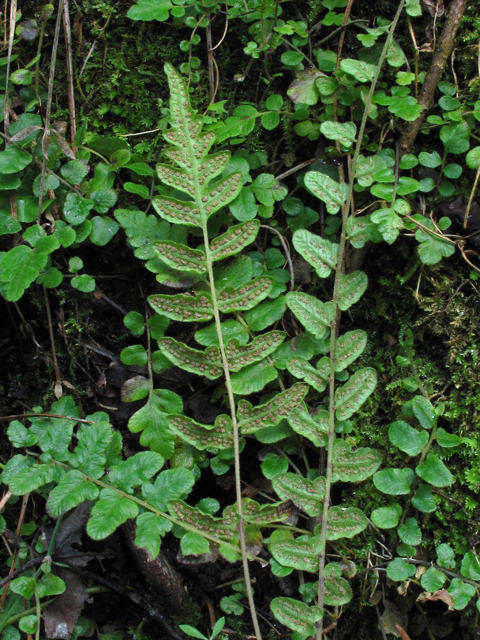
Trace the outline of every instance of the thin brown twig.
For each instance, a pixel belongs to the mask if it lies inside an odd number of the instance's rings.
[[[51,344],[53,365],[54,367],[56,382],[55,381],[54,393],[57,399],[62,398],[62,384],[60,371],[58,365],[55,346],[53,330],[53,326],[50,307],[48,295],[47,288],[43,285],[45,304],[46,308],[50,340]]]
[[[286,255],[286,257],[289,267],[291,279],[291,290],[293,291],[295,287],[295,278],[293,264],[288,246],[284,238],[280,232],[274,228],[267,225],[261,225],[260,224],[261,228],[265,228],[275,233],[279,238]]]
[[[65,39],[66,57],[66,64],[69,106],[70,124],[70,134],[71,144],[74,145],[74,141],[76,130],[75,98],[74,95],[73,71],[72,56],[72,41],[70,20],[69,7],[69,0],[64,0],[63,9],[63,22]],[[75,147],[72,151],[76,152]]]

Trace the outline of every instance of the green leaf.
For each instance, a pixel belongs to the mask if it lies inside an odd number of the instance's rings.
[[[225,344],[227,344],[234,338],[242,345],[248,344],[249,339],[249,335],[247,330],[242,324],[235,320],[229,319],[222,323],[221,324],[222,337]],[[212,325],[200,330],[195,333],[195,340],[200,344],[207,347],[210,346],[219,346],[218,337],[215,324]]]
[[[82,275],[72,279],[71,282],[72,287],[76,289],[85,293],[89,293],[95,290],[95,280],[91,277],[87,275]]]
[[[315,623],[322,619],[323,614],[320,608],[316,606],[310,606],[303,602],[292,598],[278,597],[272,600],[270,604],[271,609],[275,617],[278,621],[299,634],[304,638],[308,636],[314,636],[316,631]]]
[[[359,184],[363,187],[369,187],[374,183],[374,175],[386,168],[385,161],[381,156],[377,155],[367,157],[360,155],[358,159],[356,177]]]
[[[389,438],[392,443],[410,456],[415,456],[421,453],[421,452],[427,443],[429,438],[428,435],[425,431],[419,432],[403,421],[395,421],[389,428]]]
[[[345,183],[340,183],[334,180],[325,174],[313,171],[310,171],[305,174],[304,181],[305,187],[314,195],[320,199],[325,203],[328,213],[333,214],[337,213],[345,202],[348,194],[348,185]]]
[[[179,397],[173,392],[166,390],[156,390],[150,395],[146,404],[130,418],[128,425],[129,429],[134,433],[142,432],[140,439],[141,444],[157,452],[166,459],[170,459],[174,451],[174,441],[175,437],[168,427],[168,413],[181,413],[183,408],[183,404]]]
[[[455,245],[448,241],[438,237],[438,235],[433,235],[422,229],[418,229],[415,234],[416,238],[421,244],[418,250],[421,261],[426,264],[435,264],[440,261],[442,257],[448,257],[454,253],[455,249]],[[426,219],[422,216],[421,218],[423,226],[428,228],[434,230],[433,221]]]
[[[36,584],[36,579],[33,577],[22,576],[11,581],[10,586],[11,590],[15,593],[20,595],[27,600],[30,600],[33,596],[35,590]]]
[[[272,452],[268,452],[265,457],[261,465],[262,471],[266,478],[270,480],[280,475],[284,474],[288,469],[289,464],[287,459]]]
[[[350,59],[345,59],[340,61],[340,69],[345,72],[353,76],[360,82],[368,82],[372,80],[376,71],[376,65],[367,63],[360,60]]]
[[[350,585],[342,576],[342,568],[336,563],[330,563],[325,566],[325,575],[324,600],[326,605],[333,606],[341,606],[347,604],[352,599],[353,595]]]
[[[169,469],[161,472],[153,484],[146,483],[142,488],[142,492],[146,500],[154,507],[161,511],[167,511],[167,506],[169,501],[184,498],[189,494],[195,482],[193,473],[189,469],[180,468],[176,469]]]
[[[192,637],[197,638],[201,640],[207,640],[209,639],[205,636],[203,634],[193,627],[189,625],[181,624],[183,625],[179,625],[179,627],[183,632]]]
[[[421,584],[425,591],[434,592],[442,589],[446,579],[446,575],[442,572],[438,570],[431,566],[421,577]]]
[[[378,225],[378,231],[382,234],[383,238],[388,244],[392,244],[397,238],[401,230],[404,226],[403,220],[398,216],[393,208],[382,208],[373,212],[370,217],[373,222]]]
[[[454,434],[447,433],[443,428],[438,428],[436,432],[436,438],[437,442],[441,447],[446,448],[450,448],[455,447],[459,445],[463,442],[462,438]]]
[[[449,570],[453,570],[456,565],[454,558],[455,554],[453,550],[447,543],[442,543],[436,547],[437,558],[437,562],[440,566]]]
[[[286,188],[280,183],[276,179],[272,174],[263,173],[256,178],[252,185],[252,189],[258,201],[263,205],[270,206],[276,202],[285,198],[288,192]]]
[[[480,145],[470,150],[466,156],[465,160],[468,167],[475,170],[478,170],[480,163]]]
[[[147,354],[143,345],[136,344],[125,348],[120,352],[120,358],[123,364],[131,366],[134,365],[139,366],[143,366],[147,364]]]
[[[452,153],[456,154],[465,153],[469,148],[469,139],[470,131],[468,125],[464,120],[462,122],[454,124],[450,124],[442,127],[440,131],[440,137],[447,153]]]
[[[398,534],[400,538],[404,543],[409,545],[416,546],[421,543],[422,536],[421,531],[415,518],[408,518],[405,522],[398,530]]]
[[[385,529],[391,529],[397,526],[402,512],[402,508],[399,504],[395,504],[388,507],[381,507],[374,510],[371,515],[371,520],[378,528]]]
[[[325,74],[315,69],[308,69],[306,70],[298,71],[294,80],[287,90],[287,94],[294,103],[299,103],[309,105],[314,105],[318,102],[319,92],[316,83],[316,79],[326,76]]]
[[[376,386],[377,380],[377,376],[376,371],[372,368],[365,368],[358,371],[348,380],[346,384],[335,391],[335,414],[337,420],[345,420],[355,413],[371,394]]]
[[[35,633],[39,622],[39,618],[35,615],[27,615],[22,617],[19,621],[18,625],[20,629],[26,633],[31,635]]]
[[[388,577],[392,580],[398,582],[402,582],[415,575],[415,566],[407,563],[404,559],[400,558],[396,558],[388,564],[386,572]]]
[[[128,329],[135,335],[142,335],[145,329],[145,321],[144,316],[139,313],[135,311],[131,311],[126,314],[123,320],[123,322]]]
[[[291,500],[297,507],[311,516],[315,516],[321,513],[323,506],[323,500],[325,489],[325,478],[320,477],[315,480],[308,480],[297,474],[293,473],[284,473],[273,478],[272,485],[278,496],[283,500]]]
[[[40,579],[37,584],[37,588],[38,594],[40,598],[56,595],[63,593],[66,589],[65,582],[61,578],[50,573],[51,574],[44,574]]]
[[[77,226],[84,222],[88,216],[93,206],[93,201],[85,198],[76,193],[68,193],[67,198],[66,196],[63,212],[64,218],[70,225]]]
[[[322,543],[320,537],[302,536],[294,540],[287,540],[274,543],[270,545],[270,551],[277,562],[284,566],[314,573],[318,570],[319,562],[318,555],[322,550]]]
[[[367,335],[365,331],[359,330],[354,331],[349,331],[337,339],[335,345],[335,372],[340,372],[345,369],[361,355],[365,348],[367,343]]]
[[[453,601],[453,610],[461,610],[465,608],[475,594],[475,588],[473,585],[463,582],[461,579],[453,578],[449,587],[448,592],[452,597]]]
[[[292,375],[306,382],[320,393],[326,389],[331,369],[331,362],[329,358],[322,358],[317,364],[317,369],[313,368],[309,363],[302,359],[294,357],[288,360],[286,364],[287,368]]]
[[[240,221],[248,221],[252,220],[256,217],[258,209],[255,199],[253,188],[253,185],[242,189],[234,201],[230,203],[230,209],[234,217],[235,218]],[[278,118],[278,114],[276,114]]]
[[[85,177],[89,173],[89,168],[85,161],[79,160],[72,160],[66,164],[61,167],[60,171],[62,175],[70,184],[75,185],[79,184]]]
[[[380,453],[370,448],[360,448],[352,452],[350,443],[345,440],[335,440],[334,444],[333,459],[333,481],[350,482],[357,482],[362,481],[374,474],[382,462],[382,457]]]
[[[414,494],[412,498],[412,503],[415,508],[422,512],[427,513],[433,512],[436,508],[436,504],[434,496],[430,487],[424,484],[420,484]]]
[[[184,440],[195,447],[199,450],[204,450],[209,448],[220,449],[227,449],[233,446],[233,427],[231,419],[228,415],[222,414],[216,418],[214,425],[203,425],[186,416],[178,415],[169,416],[169,425],[170,429]]]
[[[99,496],[99,489],[95,484],[85,479],[84,473],[74,470],[67,473],[63,479],[49,493],[46,507],[48,512],[53,518],[57,518],[79,504],[86,500],[94,501]]]
[[[28,448],[36,444],[38,440],[38,436],[35,434],[30,432],[23,424],[16,420],[10,421],[7,431],[8,438],[14,447],[19,449],[22,448]]]
[[[424,429],[430,429],[435,424],[437,417],[433,406],[430,401],[422,396],[415,396],[411,402],[411,407],[414,415]]]
[[[336,268],[338,253],[338,245],[331,242],[304,229],[295,231],[293,235],[293,243],[295,248],[302,257],[314,267],[319,277],[324,278],[328,277],[332,270]]]
[[[17,233],[22,230],[21,224],[8,213],[0,211],[0,235],[4,235]]]
[[[209,543],[201,534],[188,531],[181,539],[180,544],[182,552],[184,556],[193,555],[199,555],[209,553],[210,548]]]
[[[298,383],[285,391],[276,395],[269,401],[256,407],[252,407],[251,402],[244,400],[240,400],[238,404],[238,412],[237,416],[242,433],[253,433],[263,428],[277,425],[284,417],[288,417],[291,411],[302,401],[308,390],[308,385]]]
[[[376,488],[383,493],[390,495],[404,495],[410,493],[410,487],[414,478],[414,473],[410,468],[400,469],[396,469],[386,469],[376,473],[373,477],[373,481]]]
[[[167,20],[169,16],[169,12],[168,10],[174,6],[169,0],[138,0],[138,3],[130,8],[127,14],[127,17],[135,21],[149,21],[156,20],[161,22]]]
[[[368,526],[368,520],[360,509],[352,507],[331,507],[328,511],[328,521],[327,540],[335,540],[343,538],[352,538],[357,535]],[[316,530],[317,535],[320,533]],[[321,531],[321,526],[318,527]]]
[[[256,332],[264,329],[282,318],[286,308],[286,303],[285,296],[281,295],[274,299],[263,303],[246,312],[244,316],[245,320],[252,331]]]
[[[342,123],[331,121],[325,121],[320,126],[320,130],[324,136],[330,139],[338,141],[343,147],[348,148],[355,142],[357,132],[355,123],[350,122]]]
[[[422,12],[420,2],[420,0],[406,0],[406,11],[409,16],[416,17],[420,16]]]
[[[365,291],[368,285],[368,276],[362,271],[357,271],[347,274],[339,274],[338,299],[338,306],[340,310],[344,311],[348,309],[359,300]]]
[[[54,267],[50,267],[43,278],[42,284],[47,288],[55,288],[60,285],[63,280],[63,274],[59,270]]]
[[[143,483],[153,477],[160,469],[164,463],[164,459],[157,453],[150,451],[145,452],[141,451],[126,460],[121,462],[113,467],[110,471],[108,477],[109,483],[127,493],[133,493],[133,488],[143,485]]]
[[[324,338],[328,333],[329,327],[335,316],[335,310],[334,306],[331,302],[323,303],[316,298],[307,294],[300,292],[289,292],[286,296],[286,301],[287,305],[309,332],[313,334],[315,338],[320,339]]]
[[[113,434],[110,424],[105,422],[98,423],[86,426],[83,430],[78,432],[79,442],[73,454],[70,454],[69,462],[71,466],[76,467],[88,475],[96,479],[100,478],[105,473],[106,456],[106,452],[112,440]]]
[[[418,155],[420,164],[426,167],[431,168],[436,168],[442,164],[442,160],[438,152],[435,151],[430,153],[422,152]]]
[[[96,503],[92,514],[87,524],[87,532],[89,536],[95,540],[100,540],[105,538],[112,534],[118,527],[129,519],[134,518],[138,515],[139,511],[138,505],[133,502],[129,499],[121,496],[113,489],[103,489],[100,494],[100,498]]]
[[[301,63],[304,57],[303,54],[295,51],[285,51],[281,56],[281,62],[286,65],[291,66],[296,66]]]
[[[32,155],[15,145],[11,144],[5,150],[0,152],[0,174],[12,174],[24,170],[32,161]]]
[[[240,395],[248,395],[260,391],[270,382],[276,379],[277,375],[277,369],[265,360],[264,361],[250,365],[244,368],[239,372],[232,375],[231,380],[233,392]]]
[[[450,486],[453,481],[453,476],[441,460],[440,461],[436,455],[429,455],[424,463],[418,465],[415,470],[417,474],[426,482],[436,487],[441,487]]]
[[[163,517],[150,512],[143,512],[138,515],[136,522],[136,530],[135,545],[146,549],[152,559],[157,558],[160,550],[161,539],[165,534],[171,530],[173,525],[170,521]]]
[[[469,550],[465,555],[462,560],[460,573],[464,576],[472,580],[478,581],[480,578],[480,564],[476,554]]]
[[[3,270],[1,276],[1,280],[4,285],[7,300],[13,302],[18,301],[22,296],[25,290],[38,276],[40,272],[46,265],[48,254],[40,251],[37,248],[33,249],[25,245],[20,245],[7,252],[3,257],[1,264]]]

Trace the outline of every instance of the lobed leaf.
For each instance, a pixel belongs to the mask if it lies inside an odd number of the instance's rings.
[[[287,390],[278,394],[266,403],[253,408],[248,400],[239,400],[237,416],[239,423],[239,427],[242,433],[253,433],[264,427],[276,426],[283,418],[288,417],[291,411],[301,402],[308,391],[308,384],[297,383]]]
[[[138,515],[139,511],[138,505],[128,498],[122,496],[112,489],[103,489],[100,494],[100,497],[95,504],[90,518],[87,524],[87,532],[89,536],[95,540],[100,540],[105,538],[112,534],[118,527],[129,519],[134,518]]]
[[[203,425],[198,423],[192,419],[182,415],[173,415],[169,417],[169,426],[171,430],[197,449],[202,450],[209,448],[224,449],[233,446],[233,430],[231,418],[227,415],[223,415],[217,416],[214,425]]]
[[[136,530],[135,545],[147,550],[152,560],[158,557],[160,549],[161,540],[164,535],[172,529],[173,525],[170,521],[163,517],[150,512],[145,512],[138,515],[136,523]]]
[[[172,363],[187,371],[206,377],[212,380],[218,378],[223,372],[223,366],[219,348],[215,346],[208,347],[205,351],[196,350],[182,343],[177,341],[174,338],[164,337],[159,339],[158,343],[161,351]]]
[[[193,527],[200,532],[206,533],[220,540],[232,541],[236,534],[236,529],[238,525],[238,514],[232,512],[229,518],[225,517],[221,518],[215,518],[191,506],[180,500],[171,500],[168,507],[178,520]]]
[[[99,495],[99,488],[93,483],[87,480],[82,472],[74,470],[67,473],[63,479],[49,493],[46,505],[47,511],[53,518],[57,518],[86,500],[94,501]]]
[[[230,370],[236,372],[246,366],[263,359],[275,351],[280,344],[284,341],[286,334],[280,331],[273,331],[268,333],[258,336],[248,345],[240,345],[237,339],[232,339],[227,345],[225,350]]]
[[[245,499],[242,501],[243,509],[243,515],[246,522],[253,525],[262,526],[268,525],[275,522],[283,522],[292,518],[298,515],[296,510],[291,502],[284,502],[272,504],[261,505],[255,501],[250,499]],[[232,508],[236,509],[236,504],[228,509]]]
[[[200,210],[194,202],[181,201],[171,197],[165,196],[157,196],[152,199],[152,204],[157,213],[164,219],[171,223],[178,224],[182,224],[188,226],[201,227],[201,219]]]
[[[353,595],[350,585],[342,576],[342,568],[336,563],[330,563],[325,566],[324,603],[329,606],[341,606],[347,604],[352,599]]]

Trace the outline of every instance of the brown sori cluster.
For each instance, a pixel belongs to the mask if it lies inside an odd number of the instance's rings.
[[[212,241],[210,245],[210,249],[213,260],[219,260],[228,256],[233,255],[255,240],[260,226],[259,221],[255,220],[233,226],[226,232]]]
[[[184,502],[180,500],[172,500],[169,504],[177,519],[193,527],[199,531],[206,533],[217,538],[229,541],[233,539],[236,533],[235,528],[238,523],[238,516],[230,528],[224,518],[214,518],[188,505]]]
[[[366,399],[369,396],[376,384],[377,379],[376,372],[373,368],[366,368],[358,371],[341,387],[335,392],[335,400],[336,416],[338,420],[348,419]]]
[[[277,347],[282,343],[285,338],[285,333],[278,331],[273,331],[257,337],[249,344],[244,346],[239,344],[236,339],[231,340],[226,347],[226,353],[230,371],[238,371],[245,366],[262,359],[274,352]]]
[[[354,330],[346,333],[337,339],[335,346],[335,371],[338,372],[343,370],[357,358],[363,351],[366,345],[367,339],[366,333],[361,330]]]
[[[149,297],[149,302],[154,309],[160,314],[165,315],[171,319],[181,321],[193,322],[198,321],[206,321],[211,319],[213,315],[213,309],[211,299],[209,294],[203,293],[196,296],[192,296],[185,294],[178,294],[174,296],[162,295],[164,294],[153,295]]]
[[[176,269],[194,271],[198,273],[205,273],[207,270],[205,262],[205,256],[202,251],[189,248],[188,246],[176,243],[172,241],[163,241],[155,244],[156,249],[162,259],[173,264]]]
[[[222,363],[219,349],[214,346],[208,348],[204,351],[193,349],[171,338],[161,338],[159,341],[159,346],[163,353],[175,364],[187,371],[205,376],[209,379],[217,379],[223,372]]]
[[[219,309],[223,312],[246,310],[255,306],[262,300],[268,296],[273,286],[273,280],[269,277],[260,277],[236,289],[227,286],[219,295],[218,298]]]
[[[278,394],[270,401],[262,405],[253,408],[250,402],[245,400],[241,400],[238,405],[238,413],[239,427],[243,433],[252,433],[266,426],[274,426],[280,422],[283,418],[288,416],[291,410],[301,402],[308,391],[308,384],[297,383],[287,390]]]
[[[185,440],[197,448],[203,450],[209,447],[213,447],[219,449],[224,449],[233,446],[233,435],[231,419],[227,415],[217,417],[214,425],[202,425],[191,419],[182,415],[175,415],[170,418],[169,423],[182,437]]]
[[[329,379],[324,377],[306,361],[299,358],[292,358],[287,363],[287,367],[289,372],[296,377],[305,381],[319,392],[323,392],[327,385]]]
[[[189,226],[201,227],[200,211],[193,202],[188,202],[180,201],[170,197],[164,196],[158,196],[152,199],[153,206],[159,215],[171,223],[183,224]]]

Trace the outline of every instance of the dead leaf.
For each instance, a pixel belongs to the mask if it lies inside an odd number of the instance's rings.
[[[429,14],[434,18],[442,17],[444,15],[445,11],[443,0],[423,0],[425,6]]]
[[[384,600],[385,611],[381,617],[381,619],[385,633],[394,635],[396,637],[401,637],[397,629],[397,626],[406,627],[408,624],[408,619],[406,614],[400,612],[396,605],[388,600]]]
[[[81,577],[73,571],[64,567],[55,567],[51,570],[64,581],[66,586],[64,593],[56,597],[54,601],[46,607],[43,615],[46,635],[48,638],[64,640],[69,640],[76,622],[82,611],[86,601],[90,601]]]
[[[449,610],[453,610],[453,597],[449,594],[447,590],[443,589],[432,593],[427,592],[423,593],[417,598],[417,602],[434,601],[443,601],[448,606]]]

